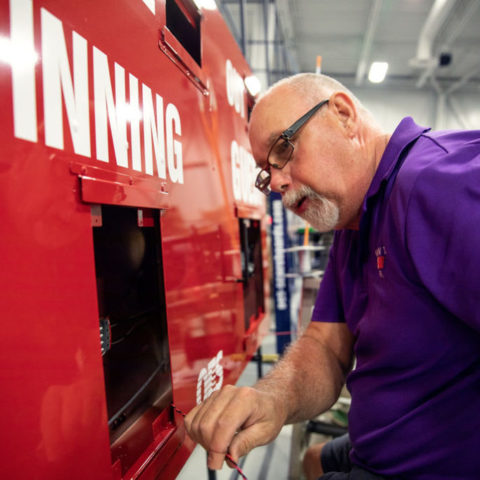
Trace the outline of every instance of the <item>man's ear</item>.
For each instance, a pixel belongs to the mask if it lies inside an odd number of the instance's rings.
[[[335,92],[330,96],[329,103],[331,110],[336,116],[340,124],[345,130],[346,134],[350,137],[355,136],[357,128],[357,110],[353,101],[349,95],[344,92]]]

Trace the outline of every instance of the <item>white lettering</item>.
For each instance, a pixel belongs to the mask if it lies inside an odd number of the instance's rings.
[[[89,47],[86,39],[72,30],[71,54],[67,45],[63,22],[44,8],[40,8],[41,37],[45,144],[61,150],[65,149],[64,126],[64,110],[67,118],[74,153],[88,157],[92,157],[91,132],[91,114],[95,122],[95,159],[106,163],[110,161],[109,146],[112,141],[116,165],[132,169],[150,175],[154,174],[152,143],[155,156],[156,175],[163,179],[167,179],[167,171],[172,182],[184,184],[181,116],[174,103],[168,103],[164,112],[164,99],[143,83],[140,102],[139,80],[132,74],[128,75],[128,104],[126,96],[126,70],[114,61],[113,66],[107,55],[92,45],[93,59],[89,59]],[[39,58],[34,48],[33,0],[10,0],[10,38],[0,36],[0,61],[7,62],[12,67],[12,88],[14,137],[34,142],[38,142],[35,65]],[[89,61],[93,64],[93,85],[89,85]],[[143,123],[144,159],[142,159],[141,136],[141,124]],[[127,123],[130,123],[130,135],[127,140]],[[111,69],[114,73],[114,84],[111,78]],[[155,7],[153,1],[145,4]]]
[[[37,143],[37,125],[35,79],[35,65],[37,56],[34,49],[33,10],[32,0],[10,0],[11,37],[10,37],[8,61],[11,65],[12,71],[13,104],[14,116],[14,133],[15,137]]]
[[[233,66],[230,60],[228,58],[226,61],[226,86],[227,96],[228,102],[230,106],[234,107],[235,111],[243,118],[245,118],[245,89],[244,82],[241,76]]]
[[[145,166],[146,174],[153,175],[152,140],[155,153],[157,173],[160,178],[166,178],[165,153],[164,128],[163,117],[163,98],[156,93],[156,117],[154,112],[152,94],[150,88],[142,84],[143,104],[144,136]]]
[[[231,157],[232,177],[233,193],[235,200],[237,200],[252,205],[261,205],[263,201],[263,196],[255,187],[255,180],[258,172],[258,168],[255,163],[253,157],[244,147],[239,146],[234,139],[231,144]]]
[[[129,89],[130,111],[130,121],[131,143],[132,168],[137,171],[141,171],[141,161],[140,138],[140,118],[141,116],[139,104],[138,79],[130,73],[129,76]]]
[[[180,137],[181,133],[181,128],[179,112],[173,104],[169,103],[167,106],[165,115],[166,131],[166,136],[167,156],[169,176],[173,182],[177,182],[183,184],[183,171],[182,148],[181,142],[173,138],[173,132]]]
[[[223,352],[221,349],[214,358],[209,361],[207,368],[204,368],[200,371],[197,382],[196,401],[198,405],[209,397],[213,393],[221,388],[223,383],[223,366],[220,364],[223,357]]]
[[[117,165],[124,167],[128,167],[128,146],[126,136],[126,126],[125,77],[124,69],[116,63],[114,64],[115,74],[115,79],[116,103],[114,102],[110,75],[107,56],[97,48],[93,46],[94,86],[95,118],[96,150],[97,159],[105,162],[109,162],[108,145],[108,135],[107,114],[113,141]]]
[[[202,403],[203,399],[206,398],[205,393],[205,388],[204,386],[207,381],[207,369],[203,367],[199,374],[197,382],[196,399],[196,401],[197,405],[201,403]]]
[[[69,123],[72,140],[75,153],[89,157],[91,153],[90,148],[90,134],[88,80],[87,45],[86,40],[75,32],[73,32],[73,55],[74,87],[72,83],[62,22],[42,7],[41,12],[42,44],[42,63],[45,121],[45,141],[46,145],[60,149],[64,149],[64,140],[62,104],[62,91]]]
[[[155,14],[155,0],[143,0],[144,4],[148,7],[153,14]]]

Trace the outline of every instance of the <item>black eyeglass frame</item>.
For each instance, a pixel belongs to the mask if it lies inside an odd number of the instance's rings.
[[[293,156],[294,146],[290,141],[295,135],[306,123],[323,105],[327,104],[329,100],[327,99],[321,101],[308,111],[288,128],[282,132],[276,140],[272,143],[267,156],[267,166],[261,170],[256,177],[255,186],[258,189],[267,196],[271,193],[270,184],[271,179],[270,168],[272,167],[276,169],[283,169]],[[291,146],[291,151],[288,157],[284,162],[282,166],[277,163],[271,163],[269,159],[272,151],[275,146],[280,139],[285,141]]]

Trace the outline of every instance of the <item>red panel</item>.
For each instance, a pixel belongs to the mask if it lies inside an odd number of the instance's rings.
[[[195,62],[181,44],[169,30],[167,27],[163,27],[161,37],[160,46],[162,50],[180,69],[184,73],[203,94],[208,95],[207,81],[199,66]]]
[[[116,182],[81,176],[81,193],[83,202],[92,203],[156,208],[164,209],[169,207],[168,195],[164,192],[155,190],[149,190],[145,188],[140,189],[134,186]]]
[[[240,92],[243,115],[235,107],[226,68],[228,60],[241,80],[251,73],[218,11],[203,10],[201,25],[202,68],[198,67],[166,28],[164,0],[156,0],[154,14],[142,0],[88,0],[76,3],[57,0],[13,0],[0,2],[0,37],[12,42],[16,31],[25,43],[31,31],[37,59],[32,61],[32,51],[13,51],[13,61],[0,60],[0,208],[2,271],[0,278],[2,329],[0,340],[0,423],[2,476],[6,478],[103,479],[121,478],[121,464],[112,462],[100,337],[92,219],[100,226],[99,203],[148,209],[139,214],[139,225],[153,226],[152,211],[160,211],[161,246],[173,400],[185,413],[195,406],[203,375],[212,375],[216,382],[235,383],[266,331],[268,318],[262,312],[245,332],[238,217],[262,219],[264,266],[267,262],[264,203],[252,205],[238,197],[233,180],[238,172],[232,171],[232,142],[250,152],[246,128],[246,93]],[[143,450],[123,478],[175,478],[194,446],[184,433],[182,417],[171,418],[164,411],[151,422],[152,442]],[[59,117],[55,97],[57,79],[61,88]],[[102,108],[107,117],[106,135],[102,129]],[[52,40],[56,48],[41,50]],[[123,80],[126,104],[121,106]],[[16,10],[17,25],[11,18]]]

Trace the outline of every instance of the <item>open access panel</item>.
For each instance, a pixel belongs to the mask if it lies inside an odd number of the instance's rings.
[[[153,440],[152,422],[161,415],[167,422],[172,395],[172,391],[164,291],[159,219],[158,211],[125,207],[102,205],[100,225],[93,228],[93,232],[100,329],[109,429],[113,463],[120,461],[122,473],[127,470]]]
[[[241,249],[242,271],[244,306],[244,313],[245,331],[248,331],[253,321],[259,317],[265,311],[263,270],[262,257],[261,232],[260,220],[245,218],[239,218],[239,225]]]

